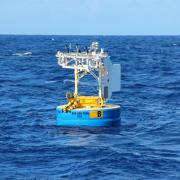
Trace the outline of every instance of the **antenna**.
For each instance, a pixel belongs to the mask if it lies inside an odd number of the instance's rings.
[[[76,48],[77,54],[79,51],[79,46],[80,45],[76,44]]]
[[[72,47],[71,42],[68,47],[68,51],[70,51]]]

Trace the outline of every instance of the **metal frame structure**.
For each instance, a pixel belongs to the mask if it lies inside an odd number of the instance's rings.
[[[108,58],[109,57],[108,54],[103,51],[103,49],[100,49],[99,51],[99,46],[98,42],[93,42],[90,47],[88,51],[80,52],[78,49],[77,52],[68,52],[64,53],[59,51],[57,52],[56,56],[58,60],[58,64],[63,68],[72,69],[74,69],[75,83],[75,87],[74,96],[77,97],[78,95],[78,84],[79,80],[88,74],[90,74],[97,80],[98,84],[98,95],[101,99],[102,97],[102,78],[103,74],[106,70],[105,66],[104,65],[104,60]]]

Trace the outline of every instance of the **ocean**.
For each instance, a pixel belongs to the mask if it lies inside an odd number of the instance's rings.
[[[1,35],[0,38],[0,179],[29,179],[44,180],[73,179],[132,180],[155,179],[159,180],[164,179],[180,180],[180,58],[180,36],[35,36],[13,35]],[[74,45],[78,44],[80,48],[87,46],[93,41],[98,41],[100,44],[109,54],[113,63],[120,63],[122,68],[122,74],[121,91],[113,94],[112,103],[122,105],[121,120],[121,125],[114,127],[101,127],[97,128],[89,127],[57,127],[55,123],[56,119],[56,106],[66,103],[65,94],[67,90],[73,91],[73,71],[60,68],[57,63],[55,55],[58,50],[66,50],[65,45],[70,43]],[[92,79],[86,78],[80,84],[80,92],[83,94],[94,94],[97,90],[96,85]]]

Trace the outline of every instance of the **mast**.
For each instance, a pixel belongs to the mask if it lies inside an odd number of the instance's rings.
[[[76,62],[76,66],[74,71],[75,81],[75,87],[74,96],[78,96],[78,84],[79,78],[77,66],[77,59]]]
[[[98,93],[100,98],[102,98],[102,77],[101,66],[101,62],[99,62],[99,71],[98,84]]]

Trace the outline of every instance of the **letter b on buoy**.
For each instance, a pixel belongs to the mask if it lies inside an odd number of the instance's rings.
[[[98,117],[101,117],[102,115],[101,111],[97,111],[99,112],[97,113]]]

